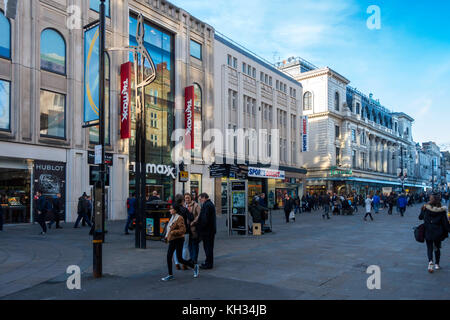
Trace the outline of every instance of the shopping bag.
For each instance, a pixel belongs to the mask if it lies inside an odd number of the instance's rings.
[[[294,211],[291,211],[289,215],[289,219],[291,220],[295,220],[295,215]]]

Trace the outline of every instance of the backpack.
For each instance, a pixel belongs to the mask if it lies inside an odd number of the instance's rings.
[[[414,228],[414,235],[417,242],[424,243],[425,241],[425,228],[424,224],[422,224],[417,227]]]

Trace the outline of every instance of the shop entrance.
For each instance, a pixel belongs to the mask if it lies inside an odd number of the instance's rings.
[[[0,168],[0,205],[2,206],[4,213],[4,224],[21,223],[31,223],[31,211],[30,196],[31,192],[30,188],[31,184],[31,174],[29,170],[20,169]]]

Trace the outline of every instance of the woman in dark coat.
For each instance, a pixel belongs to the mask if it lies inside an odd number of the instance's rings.
[[[439,194],[433,194],[430,198],[430,202],[423,206],[419,218],[420,220],[424,220],[424,234],[426,242],[428,258],[429,262],[428,267],[428,272],[433,273],[433,266],[435,270],[439,270],[441,242],[447,238],[450,227],[447,217],[447,207],[441,205],[441,199]],[[435,255],[435,265],[433,262],[433,248]]]
[[[253,199],[251,204],[249,208],[250,215],[252,216],[253,222],[254,223],[260,223],[262,224],[264,212],[269,210],[269,209],[261,205],[259,201],[259,197],[255,196]]]

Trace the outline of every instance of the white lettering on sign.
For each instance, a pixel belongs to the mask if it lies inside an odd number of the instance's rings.
[[[285,179],[285,172],[283,171],[274,170],[258,168],[253,168],[249,168],[248,176],[251,177],[273,178],[276,179]]]
[[[121,121],[123,122],[127,120],[128,120],[128,116],[129,100],[129,95],[128,91],[129,83],[129,79],[127,78],[123,83],[123,91],[122,89],[123,103],[122,119]]]
[[[146,164],[146,173],[152,174],[156,174],[165,175],[168,177],[173,177],[171,178],[176,179],[175,168],[171,166],[165,165],[150,164]],[[134,173],[136,170],[136,163],[132,161],[131,165],[133,169],[132,170]]]
[[[185,109],[186,117],[186,136],[190,136],[192,131],[192,99],[191,99],[187,102],[186,111]]]

